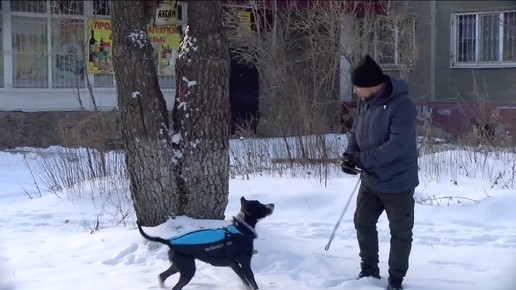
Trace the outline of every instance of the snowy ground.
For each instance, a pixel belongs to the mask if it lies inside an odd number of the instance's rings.
[[[47,193],[41,198],[28,199],[20,185],[32,182],[31,175],[23,163],[22,154],[0,153],[0,289],[21,290],[73,290],[157,289],[157,275],[169,266],[166,249],[144,240],[130,221],[127,227],[113,227],[108,215],[99,217],[99,230],[92,233],[100,208],[91,201],[99,194],[85,191],[83,197],[72,200]],[[354,203],[350,206],[329,252],[324,249],[333,228],[357,180],[353,177],[336,176],[329,180],[326,188],[308,179],[281,177],[260,177],[250,176],[248,180],[239,176],[230,180],[230,199],[227,211],[227,219],[238,212],[240,196],[276,204],[276,213],[259,223],[257,229],[259,237],[255,243],[258,253],[251,261],[260,289],[328,289],[385,290],[389,241],[388,223],[384,214],[378,224],[382,280],[371,279],[353,280],[359,271],[358,247],[352,221]],[[493,180],[460,176],[442,177],[440,184],[425,176],[417,190],[418,200],[427,197],[454,196],[470,198],[479,202],[465,200],[417,205],[413,248],[410,268],[404,285],[406,290],[515,290],[516,284],[516,190],[491,188]],[[231,270],[198,263],[198,272],[186,289],[241,289],[239,280]],[[201,227],[219,227],[229,221],[195,221],[181,216],[155,228],[147,228],[150,234],[166,237]],[[165,284],[169,290],[175,283],[177,276],[172,276]]]

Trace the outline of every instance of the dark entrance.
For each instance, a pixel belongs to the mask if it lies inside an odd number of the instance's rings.
[[[233,48],[231,51],[231,65],[230,88],[231,122],[231,136],[239,129],[250,130],[252,134],[256,134],[256,130],[259,120],[259,76],[257,68],[251,64],[239,64],[235,58],[235,53]]]

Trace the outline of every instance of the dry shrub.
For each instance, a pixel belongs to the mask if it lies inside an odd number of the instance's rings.
[[[127,219],[133,216],[134,210],[129,189],[129,178],[127,174],[124,155],[123,151],[106,151],[105,144],[111,140],[102,126],[98,127],[97,118],[92,115],[83,119],[71,128],[66,127],[64,123],[59,123],[56,129],[64,144],[74,144],[80,138],[89,138],[82,141],[98,149],[84,148],[53,147],[38,150],[25,156],[26,165],[33,175],[34,183],[39,189],[53,193],[59,197],[65,197],[71,200],[89,197],[96,208],[100,210],[100,216],[107,215],[111,217],[110,222],[115,225],[125,225]]]

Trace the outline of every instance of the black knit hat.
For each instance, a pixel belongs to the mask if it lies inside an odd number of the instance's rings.
[[[367,88],[368,87],[373,87],[385,82],[385,78],[382,70],[374,60],[369,56],[371,55],[366,55],[358,64],[356,68],[352,72],[351,77],[351,81],[354,86]]]

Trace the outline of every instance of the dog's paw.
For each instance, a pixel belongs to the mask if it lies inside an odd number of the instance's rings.
[[[164,286],[164,282],[160,276],[158,276],[159,288],[166,288]]]

